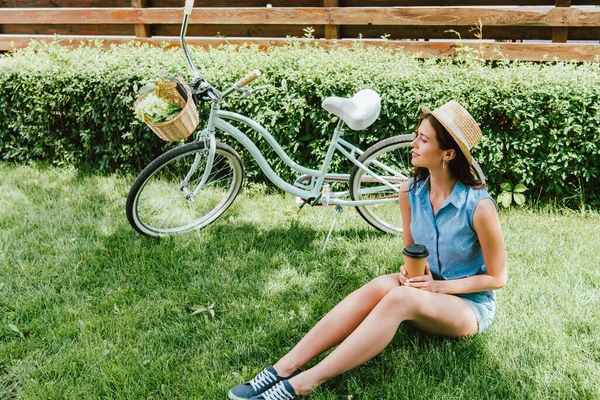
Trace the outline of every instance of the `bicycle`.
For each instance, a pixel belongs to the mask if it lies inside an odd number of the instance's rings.
[[[244,176],[241,158],[234,148],[215,139],[217,132],[222,132],[239,142],[249,152],[270,181],[284,191],[300,198],[300,206],[335,205],[339,214],[342,206],[353,206],[370,225],[386,233],[400,234],[402,229],[398,198],[399,186],[410,178],[413,134],[396,136],[382,140],[364,151],[342,139],[345,125],[354,130],[365,129],[375,122],[380,112],[380,96],[371,89],[361,90],[351,98],[329,97],[321,105],[339,119],[320,170],[310,169],[295,163],[266,129],[250,118],[240,114],[219,109],[222,101],[236,91],[248,96],[265,88],[247,86],[260,76],[260,71],[254,70],[221,93],[198,74],[192,62],[185,41],[185,35],[194,0],[186,0],[180,38],[183,51],[194,80],[188,83],[197,104],[202,101],[209,102],[211,107],[207,123],[203,130],[197,130],[193,141],[165,152],[149,164],[134,181],[127,198],[126,213],[131,226],[141,234],[158,237],[203,228],[218,219],[231,205],[240,191]],[[287,182],[275,173],[254,143],[231,123],[239,123],[259,133],[287,165],[301,175],[294,183]],[[329,173],[330,163],[336,150],[353,163],[353,168],[349,174]],[[478,165],[474,163],[474,173],[485,183],[485,178]],[[343,190],[332,191],[341,184],[345,184]]]

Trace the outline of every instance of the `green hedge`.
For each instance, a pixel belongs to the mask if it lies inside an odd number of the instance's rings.
[[[288,153],[299,163],[314,167],[320,164],[335,122],[320,106],[322,99],[331,95],[350,95],[367,86],[376,90],[382,95],[382,113],[377,122],[366,131],[347,131],[346,140],[365,147],[383,138],[412,131],[422,102],[435,107],[451,99],[463,102],[481,124],[485,137],[474,153],[489,178],[491,193],[498,193],[500,182],[524,183],[531,189],[527,193],[530,200],[546,202],[558,199],[559,203],[577,207],[586,204],[595,208],[600,206],[599,170],[600,166],[600,65],[596,63],[548,63],[500,62],[493,65],[481,61],[467,51],[454,60],[423,60],[383,48],[363,48],[358,41],[354,48],[325,50],[291,40],[288,46],[272,48],[265,52],[252,47],[238,48],[227,46],[209,50],[192,49],[192,56],[201,74],[219,89],[233,82],[250,69],[258,68],[265,74],[257,84],[273,84],[271,89],[246,99],[232,99],[224,108],[248,114],[270,129]],[[47,160],[55,164],[66,164],[90,167],[102,172],[123,171],[137,173],[152,159],[173,144],[165,144],[133,116],[134,88],[156,76],[160,69],[188,77],[182,52],[178,49],[156,48],[131,44],[104,50],[95,42],[73,50],[57,45],[32,44],[29,48],[0,56],[0,148],[2,159],[12,161]],[[265,144],[260,147],[273,162],[274,169],[290,179],[293,175]],[[242,151],[248,176],[264,179],[253,162]]]

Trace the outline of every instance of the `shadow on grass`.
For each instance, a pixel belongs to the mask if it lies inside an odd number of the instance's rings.
[[[235,204],[220,220],[203,230],[162,239],[144,237],[135,232],[125,221],[123,196],[128,188],[125,179],[119,179],[116,185],[98,176],[80,173],[62,176],[45,185],[43,193],[36,201],[36,207],[54,212],[51,221],[54,226],[45,230],[44,240],[55,246],[56,260],[66,256],[72,265],[64,264],[52,284],[58,287],[73,287],[75,293],[90,295],[89,307],[96,313],[111,315],[113,304],[118,304],[121,309],[134,309],[146,305],[150,298],[161,303],[187,306],[216,303],[217,318],[222,324],[207,324],[201,327],[207,337],[219,334],[232,339],[245,350],[242,359],[249,363],[255,358],[266,359],[266,352],[272,357],[298,340],[345,295],[374,277],[372,271],[347,266],[352,252],[360,252],[362,244],[373,246],[372,241],[385,236],[361,221],[354,227],[336,227],[326,252],[320,253],[328,230],[315,228],[299,219],[285,220],[274,226],[243,222],[240,218],[244,211],[240,204]],[[427,370],[439,377],[444,371],[455,369],[457,352],[468,370],[480,370],[487,362],[469,358],[484,351],[481,340],[444,342],[414,330],[401,328],[391,345],[373,361],[326,385],[324,390],[339,394],[341,382],[357,382],[359,388],[369,388],[369,382],[378,382],[382,369],[388,369],[387,375],[394,378],[415,375],[417,370]],[[393,361],[394,355],[405,352],[424,353],[406,364]],[[185,316],[174,315],[170,317],[173,323],[185,323],[185,330],[193,331],[195,324]],[[254,342],[263,337],[264,331],[273,342],[267,351],[255,346]],[[149,317],[140,317],[129,322],[149,325],[157,322]],[[66,193],[64,186],[83,191],[85,196]],[[236,303],[247,303],[247,308],[241,313],[232,307]],[[226,351],[227,341],[214,343],[222,351]],[[245,333],[240,333],[236,328],[241,322]],[[40,227],[48,219],[39,218]],[[432,364],[430,359],[432,354],[438,357]],[[51,240],[53,235],[60,236],[59,240]],[[48,198],[54,205],[48,208]]]
[[[88,262],[96,272],[93,277],[99,284],[108,276],[114,277],[123,275],[142,274],[146,280],[154,277],[158,283],[169,280],[182,283],[186,280],[197,279],[200,274],[207,278],[219,279],[227,271],[241,278],[257,279],[259,275],[271,271],[279,266],[301,258],[303,254],[312,254],[320,244],[315,230],[304,227],[281,227],[260,231],[256,225],[223,221],[198,232],[162,238],[153,238],[140,235],[127,225],[123,224],[106,235],[99,229],[95,234],[98,240],[87,256]],[[223,280],[223,287],[231,283]]]
[[[107,243],[111,243],[116,247],[125,246],[131,243],[137,243],[139,247],[149,250],[174,248],[180,251],[188,251],[194,254],[200,253],[204,255],[208,253],[223,254],[236,251],[240,253],[260,252],[264,257],[269,258],[283,254],[298,253],[304,252],[308,258],[318,257],[325,242],[327,232],[302,224],[293,222],[283,226],[261,229],[258,224],[234,222],[229,221],[240,214],[234,210],[228,210],[224,218],[199,231],[186,233],[162,238],[154,238],[140,235],[128,226],[118,230],[104,239]],[[332,234],[332,239],[341,238],[349,240],[370,240],[386,235],[366,227],[335,230]],[[343,249],[338,249],[329,244],[323,255],[332,256],[340,256],[344,253]]]
[[[351,395],[358,398],[380,399],[419,398],[445,398],[450,393],[454,393],[454,398],[489,398],[490,394],[504,396],[515,393],[515,382],[524,377],[516,375],[508,377],[495,370],[500,361],[488,349],[494,344],[488,340],[485,335],[468,338],[451,338],[425,333],[407,323],[403,323],[399,328],[392,342],[379,354],[365,363],[327,382],[315,392],[317,398],[328,398],[332,395],[338,397]],[[315,360],[310,365],[315,365]]]
[[[111,387],[122,398],[147,398],[147,389],[128,392],[131,382],[122,376],[137,378],[145,389],[162,380],[189,397],[224,398],[228,385],[239,383],[231,371],[264,367],[293,346],[323,315],[334,307],[343,297],[377,275],[396,270],[397,238],[390,240],[357,218],[339,220],[325,253],[320,253],[331,221],[289,216],[279,211],[259,222],[248,222],[243,215],[259,201],[236,202],[223,218],[204,230],[158,240],[140,236],[125,221],[124,198],[131,182],[126,178],[80,174],[70,169],[56,172],[51,168],[0,165],[3,213],[0,211],[0,250],[3,311],[15,314],[0,327],[1,354],[5,367],[0,367],[0,397],[16,394],[21,383],[30,392],[60,381],[82,393],[99,393],[96,383]],[[467,339],[448,339],[428,335],[403,324],[388,347],[371,361],[323,385],[310,399],[343,398],[352,393],[357,399],[435,398],[598,398],[598,347],[595,340],[594,295],[597,271],[587,267],[584,274],[571,274],[573,290],[559,284],[561,269],[556,269],[552,252],[541,268],[527,268],[544,251],[530,252],[535,236],[528,243],[527,225],[561,234],[542,236],[554,247],[561,248],[568,236],[578,241],[598,237],[590,226],[582,235],[574,226],[563,232],[565,218],[552,214],[531,221],[554,221],[551,225],[523,222],[509,226],[507,242],[522,270],[513,269],[513,287],[505,288],[500,316],[487,334]],[[105,338],[120,342],[126,364],[112,358],[102,358]],[[215,316],[192,315],[194,305],[214,305]],[[279,206],[281,199],[267,200],[271,210]],[[77,386],[91,377],[93,383],[84,390]],[[24,337],[8,327],[9,322],[21,329]],[[65,388],[62,397],[86,397],[73,395]],[[30,386],[30,382],[41,382],[38,388]],[[121,339],[111,336],[118,329]],[[48,390],[39,396],[48,399]],[[574,261],[593,259],[572,257]]]

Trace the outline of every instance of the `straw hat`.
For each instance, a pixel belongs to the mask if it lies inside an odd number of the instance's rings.
[[[423,113],[432,115],[447,129],[459,146],[466,158],[467,162],[471,165],[473,159],[471,155],[470,150],[481,140],[482,134],[478,124],[464,107],[456,101],[452,100],[437,108],[432,111],[427,107],[423,105],[421,107]]]

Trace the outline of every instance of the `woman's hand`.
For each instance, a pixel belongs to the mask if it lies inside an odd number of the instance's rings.
[[[426,264],[425,269],[425,273],[424,275],[411,278],[402,283],[403,285],[415,288],[426,290],[432,292],[438,292],[439,286],[439,281],[434,280],[429,268],[428,264]],[[406,278],[403,274],[400,275]]]
[[[407,272],[404,266],[402,266],[400,270],[399,277],[399,282],[401,286],[407,285],[408,281]]]

